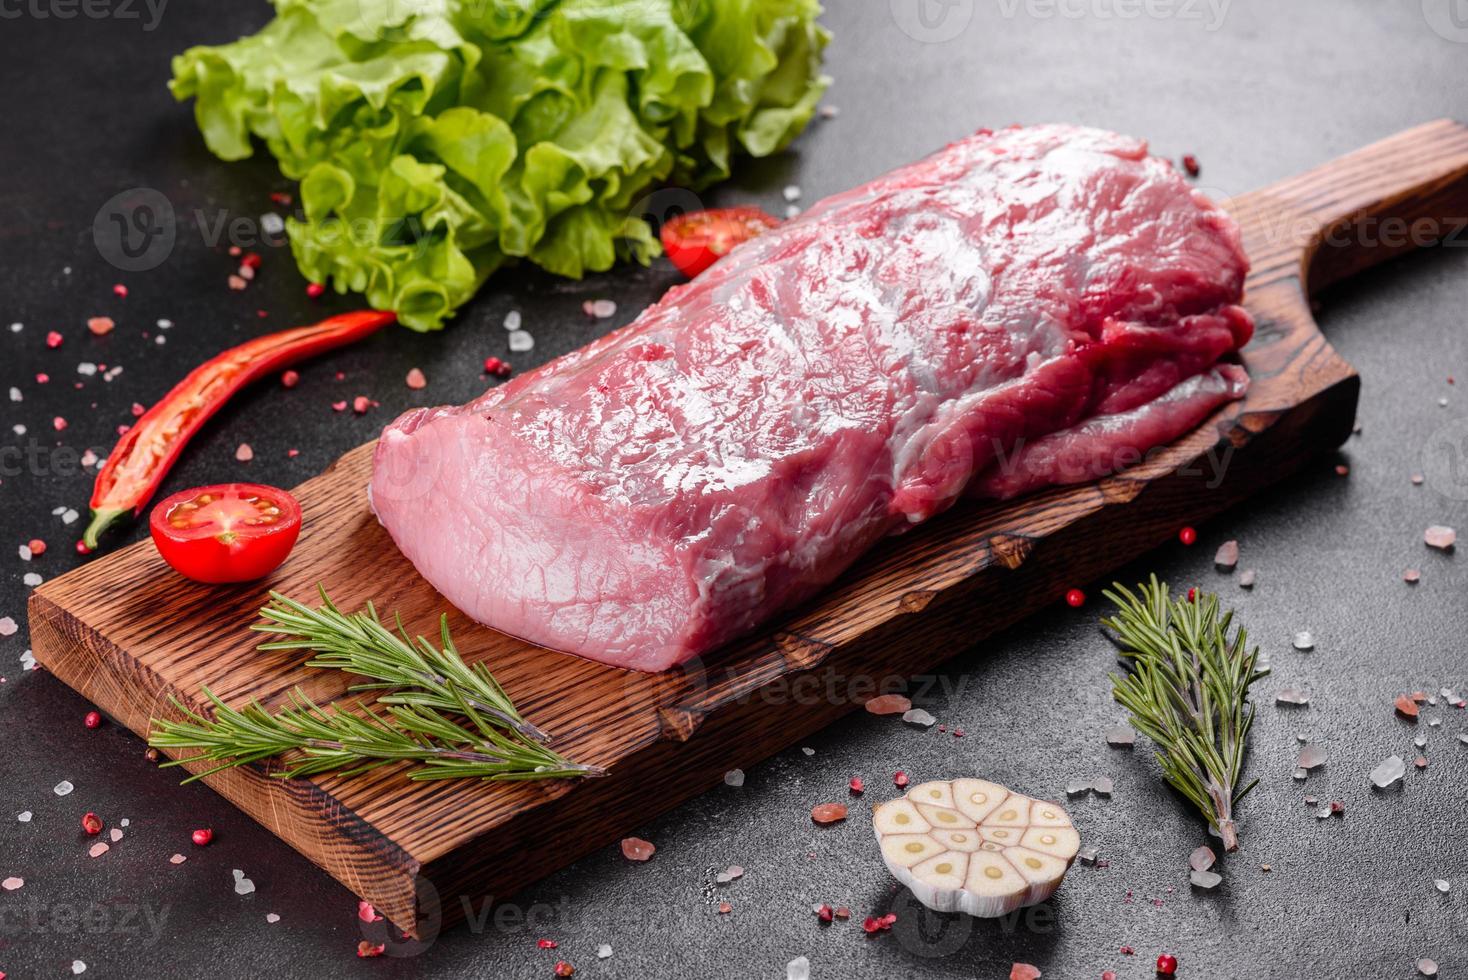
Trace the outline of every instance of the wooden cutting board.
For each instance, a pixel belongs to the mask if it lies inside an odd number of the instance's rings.
[[[727,769],[752,766],[863,703],[880,683],[889,689],[1060,597],[1067,586],[1092,580],[1284,476],[1345,439],[1352,429],[1360,379],[1320,334],[1310,315],[1308,293],[1408,249],[1468,232],[1468,129],[1449,120],[1420,126],[1289,180],[1227,202],[1242,224],[1253,265],[1246,302],[1259,328],[1242,357],[1254,381],[1248,396],[1142,465],[1095,484],[1056,489],[1002,505],[967,505],[878,548],[819,598],[730,649],[661,676],[632,673],[540,649],[453,615],[450,624],[466,658],[486,660],[530,720],[553,732],[565,755],[609,769],[607,779],[539,784],[410,783],[393,767],[352,779],[272,780],[260,766],[211,775],[207,783],[404,928],[422,936],[465,914],[461,896],[507,896],[534,880],[627,834],[656,814],[719,783]],[[421,579],[369,513],[364,494],[373,446],[359,447],[298,488],[307,530],[292,558],[269,581],[245,588],[213,588],[182,583],[147,541],[91,562],[38,588],[29,604],[33,651],[43,666],[141,736],[172,695],[195,707],[204,684],[234,705],[254,696],[273,706],[296,684],[321,703],[346,693],[342,675],[303,668],[299,654],[256,651],[251,625],[269,587],[308,599],[320,581],[346,609],[367,602],[401,612],[411,629],[431,633],[444,601]],[[837,693],[789,707],[791,693],[806,685]]]

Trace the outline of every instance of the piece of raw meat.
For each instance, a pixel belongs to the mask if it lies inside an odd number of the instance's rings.
[[[448,600],[482,623],[548,647],[639,670],[663,670],[733,638],[829,583],[877,540],[946,509],[966,493],[1001,498],[1055,483],[1092,480],[1189,431],[1248,385],[1243,369],[1219,360],[1249,341],[1253,323],[1238,303],[1248,265],[1233,221],[1136,140],[1092,129],[1046,126],[976,134],[910,166],[819,203],[798,218],[738,248],[694,281],[671,291],[628,326],[461,406],[413,410],[386,427],[376,451],[370,495],[377,515],[403,552]]]

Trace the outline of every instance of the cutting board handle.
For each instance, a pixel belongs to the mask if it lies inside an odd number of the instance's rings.
[[[1401,253],[1442,242],[1468,246],[1468,126],[1446,119],[1420,125],[1266,188],[1229,200],[1227,207],[1240,221],[1256,275],[1274,265],[1282,276],[1297,275],[1301,291],[1309,294]]]

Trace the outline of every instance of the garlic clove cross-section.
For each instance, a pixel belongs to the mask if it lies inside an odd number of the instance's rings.
[[[990,813],[1000,805],[1009,794],[1008,790],[997,784],[979,779],[957,779],[951,784],[955,808],[976,823],[982,822]]]
[[[926,782],[914,787],[904,796],[875,807],[873,825],[886,866],[926,906],[942,912],[963,911],[979,917],[997,917],[1047,899],[1055,892],[1078,852],[1080,839],[1065,811],[1057,803],[1033,799],[981,778]]]
[[[907,798],[900,798],[881,804],[874,812],[874,822],[879,834],[915,834],[926,833],[932,828]]]

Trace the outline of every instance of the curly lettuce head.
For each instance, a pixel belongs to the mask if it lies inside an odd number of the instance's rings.
[[[374,307],[397,310],[401,322],[418,330],[436,329],[506,260],[524,257],[555,273],[576,278],[627,257],[645,263],[659,253],[657,240],[634,206],[650,186],[671,180],[697,188],[726,177],[736,156],[778,152],[807,124],[828,81],[819,71],[826,35],[815,0],[276,0],[277,17],[261,31],[229,45],[193,48],[174,58],[172,90],[178,99],[194,98],[197,123],[211,151],[228,161],[247,157],[262,140],[287,176],[300,181],[304,219],[288,222],[293,253],[307,278],[364,294]]]

